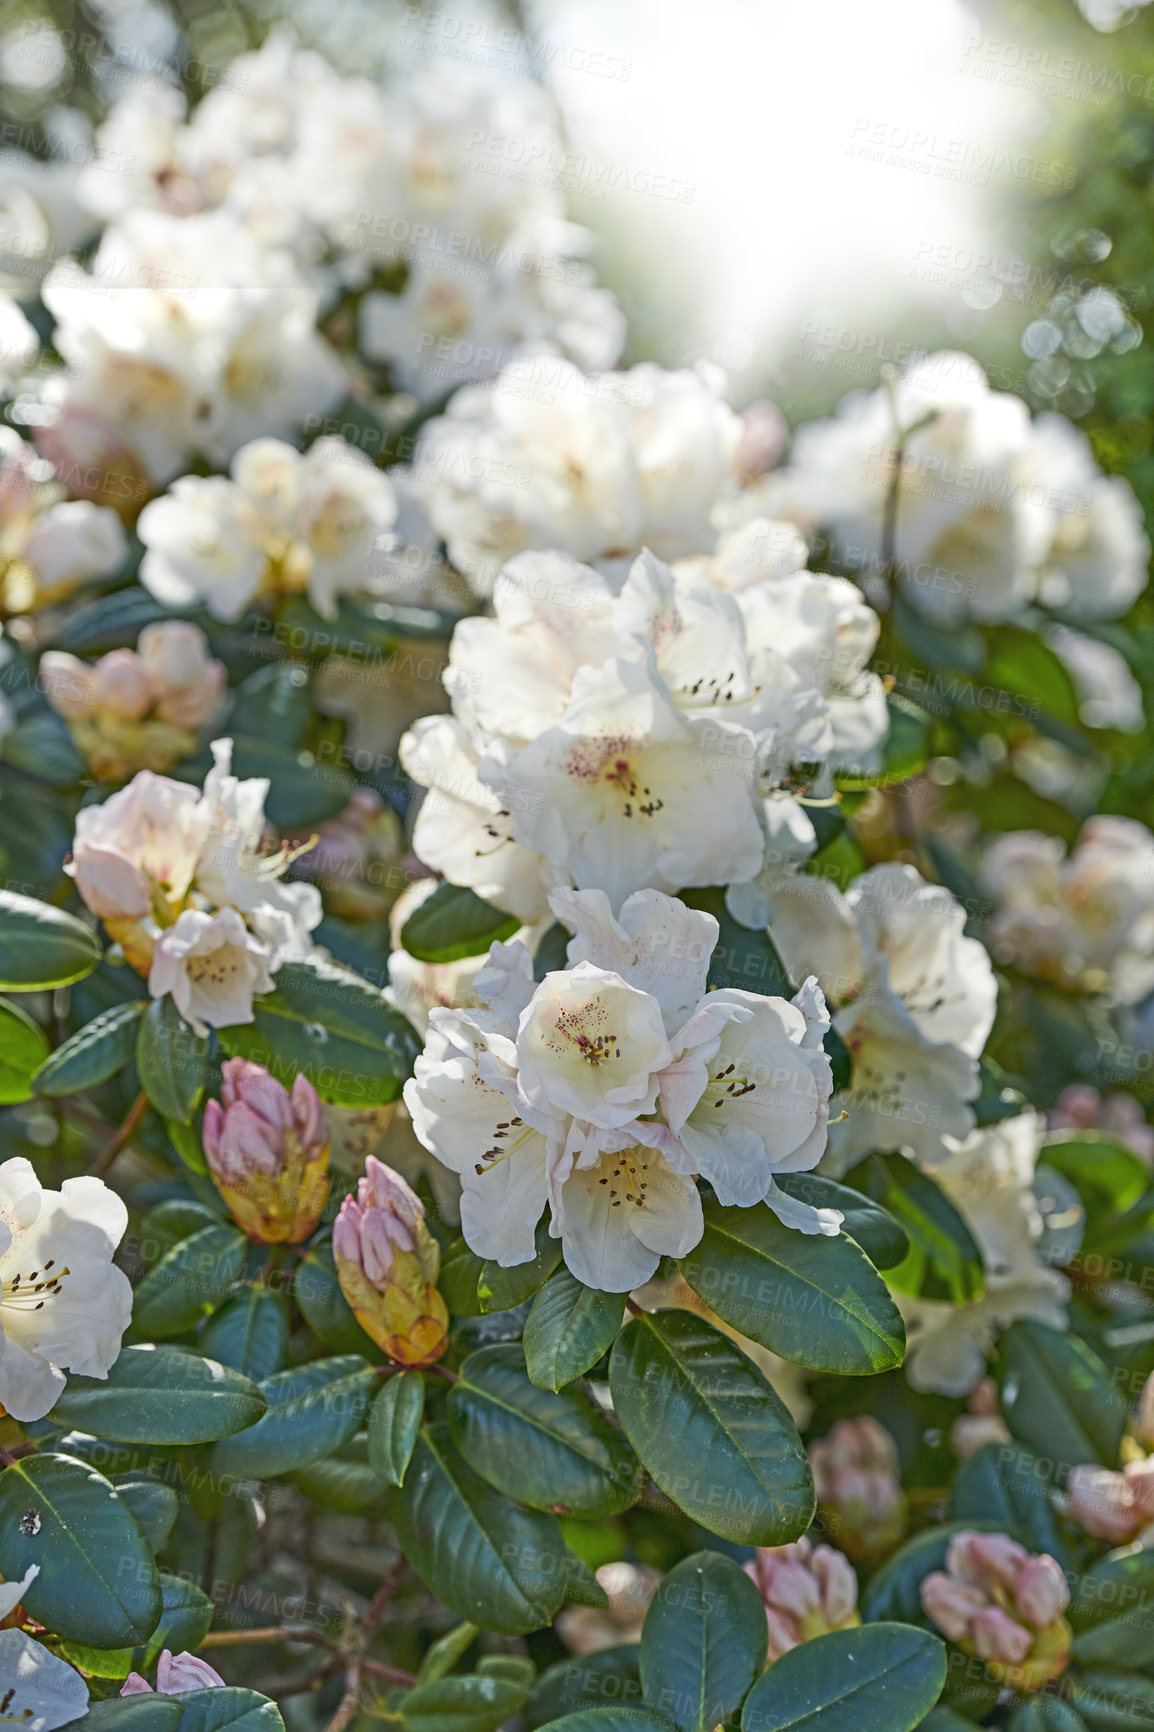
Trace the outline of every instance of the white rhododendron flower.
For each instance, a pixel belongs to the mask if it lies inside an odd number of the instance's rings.
[[[1067,987],[1107,993],[1114,1004],[1138,1004],[1154,987],[1154,837],[1144,824],[1126,817],[1104,814],[1089,818],[1069,852],[1060,838],[1035,831],[1008,832],[988,845],[982,868],[982,885],[996,905],[989,931],[995,957],[1029,974],[1050,978]]]
[[[21,1726],[23,1732],[52,1732],[86,1716],[89,1708],[88,1686],[81,1674],[23,1631],[15,1628],[0,1629],[0,1702],[5,1721]]]
[[[817,841],[804,801],[827,798],[837,766],[870,767],[888,727],[882,682],[864,669],[878,632],[877,618],[848,581],[796,572],[731,593],[698,561],[672,569],[645,549],[618,583],[562,552],[526,552],[509,561],[493,588],[493,616],[465,618],[455,628],[445,680],[456,718],[426,717],[401,740],[401,759],[410,777],[430,790],[418,813],[413,843],[425,864],[528,920],[539,917],[543,891],[562,882],[606,890],[615,903],[645,883],[667,891],[684,885],[750,881],[766,864],[804,859]],[[524,891],[536,865],[541,875],[537,902]]]
[[[203,1037],[209,1027],[229,1026],[253,1021],[252,995],[272,990],[274,983],[269,967],[268,949],[253,936],[235,909],[227,907],[214,914],[194,909],[184,909],[173,926],[162,932],[156,942],[148,983],[153,998],[170,994],[182,1017]]]
[[[39,352],[39,340],[34,329],[16,303],[9,295],[0,292],[0,388],[7,392],[21,373],[33,364]]]
[[[489,593],[503,564],[522,548],[555,549],[584,561],[632,558],[646,545],[662,558],[676,558],[712,549],[714,508],[738,487],[737,454],[742,435],[742,422],[722,398],[719,378],[706,370],[670,372],[646,362],[626,372],[586,376],[565,359],[542,355],[511,364],[490,389],[463,389],[452,400],[445,415],[425,427],[414,461],[433,523],[448,544],[451,559],[482,595]]]
[[[272,975],[283,961],[308,955],[323,908],[317,886],[302,881],[282,882],[292,853],[268,850],[264,802],[269,788],[266,778],[239,779],[231,773],[232,740],[213,741],[213,765],[202,790],[144,771],[102,805],[80,810],[70,871],[86,904],[103,920],[156,997],[171,994],[179,1011],[198,1031],[252,1020],[252,995],[272,990]]]
[[[94,409],[111,418],[154,482],[166,482],[196,453],[215,463],[226,462],[242,444],[260,435],[288,432],[311,413],[323,413],[342,393],[341,363],[315,331],[316,297],[287,253],[263,250],[240,223],[222,211],[182,219],[157,211],[134,209],[104,233],[88,273],[68,261],[54,266],[43,286],[43,298],[57,321],[54,342],[71,370],[57,380],[50,398],[65,415],[74,407]]]
[[[552,899],[554,913],[574,929],[566,969],[551,972],[535,987],[529,953],[519,942],[495,945],[472,985],[481,1010],[432,1009],[426,1045],[404,1095],[418,1137],[462,1182],[461,1220],[466,1239],[476,1252],[508,1266],[532,1259],[537,1221],[546,1204],[569,1269],[587,1284],[611,1291],[628,1290],[651,1278],[662,1255],[683,1256],[701,1236],[702,1218],[694,1175],[708,1178],[722,1202],[767,1203],[790,1225],[811,1233],[837,1232],[841,1215],[797,1202],[776,1187],[775,1172],[813,1169],[822,1155],[832,1078],[821,1040],[828,1020],[817,984],[809,982],[793,1003],[742,992],[705,992],[706,974],[719,929],[715,920],[651,889],[628,897],[617,920],[603,891],[562,889]]]
[[[160,600],[175,608],[202,602],[216,619],[234,622],[260,594],[304,591],[318,612],[335,617],[337,597],[344,593],[375,593],[389,586],[391,535],[399,507],[390,480],[364,454],[341,439],[325,437],[303,454],[277,439],[259,439],[237,451],[231,466],[231,478],[186,476],[142,511],[138,529],[147,549],[141,568],[141,582]]]
[[[765,885],[771,911],[769,931],[794,981],[812,972],[837,1009],[833,1023],[853,1057],[852,1087],[834,1100],[846,1115],[831,1124],[828,1169],[838,1174],[873,1149],[902,1148],[924,1164],[938,1159],[945,1137],[963,1138],[975,1125],[971,1103],[980,1093],[978,1062],[995,1017],[996,984],[988,956],[979,941],[964,936],[965,912],[945,887],[925,883],[913,867],[889,863],[862,873],[844,897],[829,880],[799,873]]]
[[[990,389],[980,366],[965,354],[943,352],[911,361],[894,387],[849,394],[831,419],[806,424],[796,432],[788,466],[766,478],[752,493],[769,516],[790,518],[807,532],[825,529],[845,563],[866,573],[880,574],[887,556],[883,527],[894,481],[894,451],[903,442],[892,553],[898,582],[907,601],[941,623],[1014,619],[1035,599],[1086,619],[1112,618],[1124,613],[1145,586],[1150,551],[1137,501],[1125,480],[1101,474],[1084,435],[1058,415],[1045,415],[1032,422],[1022,400]]]
[[[1038,1244],[1044,1225],[1032,1185],[1044,1121],[1032,1113],[1024,1113],[946,1143],[941,1159],[929,1169],[962,1216],[978,1245],[985,1271],[985,1292],[981,1298],[964,1305],[894,1293],[908,1325],[906,1373],[914,1388],[956,1396],[970,1393],[985,1375],[988,1352],[998,1334],[1017,1318],[1031,1318],[1055,1328],[1065,1328],[1069,1281],[1040,1258]]]
[[[0,1404],[17,1420],[36,1420],[48,1413],[65,1387],[65,1371],[103,1379],[116,1360],[131,1317],[132,1293],[128,1278],[111,1263],[129,1220],[124,1202],[99,1179],[87,1176],[65,1180],[60,1191],[44,1190],[29,1160],[17,1157],[0,1164]]]

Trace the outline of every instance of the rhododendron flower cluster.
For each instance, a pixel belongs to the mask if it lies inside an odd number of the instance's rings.
[[[252,995],[271,990],[273,973],[284,959],[306,953],[321,915],[320,895],[312,885],[280,881],[289,859],[284,851],[267,852],[264,802],[269,783],[261,778],[241,780],[231,774],[231,740],[213,744],[214,766],[201,790],[145,771],[102,805],[85,808],[78,817],[70,872],[83,899],[147,980],[154,998],[170,994],[179,1012],[198,1031],[252,1020]]]
[[[823,1154],[832,1077],[821,1039],[829,1020],[816,982],[807,981],[792,1002],[733,989],[705,993],[706,973],[718,930],[716,919],[653,890],[633,893],[615,919],[604,891],[554,891],[549,905],[572,932],[565,967],[534,985],[530,952],[518,941],[495,945],[472,986],[482,1009],[432,1009],[426,1045],[404,1096],[421,1143],[462,1178],[462,1229],[474,1251],[511,1267],[535,1256],[534,1229],[545,1206],[571,1272],[592,1287],[625,1292],[650,1278],[663,1255],[682,1256],[700,1239],[703,1220],[694,1175],[708,1179],[721,1202],[748,1206],[764,1201],[787,1223],[809,1233],[837,1233],[841,1215],[794,1199],[777,1187],[775,1173],[811,1170]]]
[[[807,1538],[779,1547],[761,1547],[744,1567],[764,1601],[769,1631],[769,1663],[797,1646],[831,1631],[856,1627],[861,1621],[857,1605],[858,1587],[853,1567],[837,1549],[824,1545],[813,1546]]]
[[[1020,1691],[1035,1692],[1063,1672],[1069,1660],[1071,1631],[1063,1615],[1070,1600],[1069,1588],[1059,1563],[1049,1554],[1034,1555],[1004,1533],[957,1532],[949,1542],[945,1570],[932,1572],[923,1579],[920,1590],[923,1607],[944,1635],[985,1662],[990,1675]]]

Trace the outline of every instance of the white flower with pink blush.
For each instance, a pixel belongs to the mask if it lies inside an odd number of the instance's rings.
[[[723,1202],[767,1203],[789,1225],[806,1232],[837,1233],[841,1215],[797,1202],[777,1187],[774,1172],[813,1168],[822,1154],[831,1077],[820,1039],[829,1021],[814,982],[791,1004],[746,993],[705,992],[708,963],[719,932],[716,919],[654,891],[637,892],[614,918],[604,892],[559,890],[552,897],[553,912],[574,930],[567,966],[534,983],[530,954],[521,943],[495,944],[471,987],[482,1009],[436,1009],[404,1098],[419,1140],[462,1181],[461,1219],[466,1240],[477,1253],[510,1267],[534,1256],[534,1228],[547,1205],[569,1270],[588,1285],[610,1291],[630,1290],[652,1277],[662,1255],[683,1256],[701,1237],[702,1215],[695,1177],[707,1177]]]
[[[210,1027],[224,1027],[253,1021],[253,996],[273,990],[268,948],[251,933],[235,908],[226,907],[212,913],[189,907],[156,940],[148,981],[153,998],[170,995],[182,1016],[202,1038]]]
[[[180,906],[189,891],[207,835],[206,814],[197,788],[142,770],[129,785],[99,805],[85,806],[78,812],[71,862],[66,866],[87,906],[105,922],[123,919],[146,920],[168,905]]]

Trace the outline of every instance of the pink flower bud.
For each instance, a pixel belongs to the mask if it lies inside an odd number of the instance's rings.
[[[328,1190],[329,1146],[323,1111],[315,1089],[302,1074],[296,1077],[290,1094],[263,1066],[237,1057],[224,1062],[220,1102],[211,1099],[205,1106],[202,1141],[209,1169],[235,1220],[252,1238],[264,1243],[298,1242],[315,1230]]]
[[[893,1438],[871,1415],[838,1422],[826,1438],[810,1445],[809,1454],[819,1505],[828,1528],[856,1561],[869,1561],[881,1556],[901,1540],[908,1522],[908,1506],[900,1483],[898,1454]]]
[[[857,1577],[849,1562],[840,1552],[829,1546],[822,1545],[815,1548],[811,1562],[811,1569],[820,1586],[822,1611],[830,1628],[844,1624],[856,1608],[858,1591]]]
[[[971,1625],[971,1639],[978,1654],[983,1660],[1003,1662],[1019,1666],[1025,1659],[1032,1647],[1032,1633],[1016,1622],[997,1606],[989,1606],[975,1616]]]
[[[1123,1476],[1132,1499],[1135,1510],[1144,1523],[1154,1519],[1154,1457],[1128,1463],[1123,1470]]]
[[[225,1681],[209,1664],[186,1651],[174,1657],[170,1650],[164,1649],[157,1664],[157,1681],[155,1693],[171,1696],[216,1687],[225,1687]],[[154,1693],[153,1688],[139,1673],[133,1672],[128,1675],[120,1693],[121,1697],[144,1693]]]
[[[1018,1572],[1014,1590],[1014,1600],[1018,1613],[1036,1630],[1042,1630],[1062,1614],[1069,1603],[1069,1589],[1064,1573],[1055,1559],[1047,1553],[1027,1557]]]
[[[98,680],[94,670],[78,658],[68,653],[48,650],[41,657],[39,671],[40,681],[50,704],[59,714],[70,720],[81,720],[91,717],[97,703]]]
[[[188,622],[157,622],[145,629],[138,640],[138,650],[152,685],[158,716],[188,730],[200,728],[216,713],[227,681],[227,672],[223,664],[210,658],[208,641],[200,628]]]
[[[970,1585],[988,1593],[999,1585],[1012,1588],[1018,1569],[1027,1556],[1026,1550],[1004,1534],[987,1534],[965,1531],[953,1536],[947,1552],[947,1568],[950,1573]]]
[[[845,1556],[829,1546],[812,1547],[806,1538],[777,1548],[758,1548],[754,1558],[744,1566],[760,1593],[766,1608],[771,1659],[806,1640],[839,1628],[846,1628],[861,1623],[857,1608],[857,1577]]]
[[[141,720],[152,708],[153,698],[151,684],[143,663],[134,650],[117,649],[102,657],[95,665],[98,704],[103,709],[122,719],[133,721]]]
[[[1131,1487],[1123,1474],[1090,1464],[1081,1464],[1070,1471],[1066,1487],[1066,1497],[1071,1515],[1088,1534],[1118,1544],[1131,1539],[1141,1524]]]
[[[773,469],[779,461],[788,438],[788,425],[780,409],[770,401],[762,399],[749,404],[742,413],[743,430],[736,455],[736,467],[744,479],[753,480]]]
[[[960,1643],[968,1634],[973,1618],[989,1604],[979,1590],[969,1587],[954,1576],[944,1572],[933,1572],[921,1582],[920,1595],[923,1608],[947,1638]]]
[[[440,1252],[425,1223],[423,1204],[399,1174],[369,1155],[355,1196],[346,1196],[334,1225],[332,1244],[342,1291],[365,1331],[398,1363],[417,1365],[430,1363],[441,1356],[447,1344],[448,1313],[436,1283],[440,1267]]]

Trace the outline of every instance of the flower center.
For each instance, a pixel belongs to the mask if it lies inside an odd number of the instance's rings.
[[[710,1096],[712,1107],[716,1109],[731,1101],[739,1099],[755,1091],[757,1084],[744,1075],[736,1073],[736,1063],[732,1063],[711,1077],[706,1093]]]
[[[571,1056],[570,1049],[575,1049],[578,1056],[588,1065],[598,1069],[601,1064],[621,1057],[617,1034],[609,1032],[598,1032],[598,1026],[607,1019],[607,1008],[601,1000],[595,999],[573,1010],[561,1008],[557,1012],[554,1026],[556,1035],[561,1039],[549,1038],[547,1044],[551,1050],[564,1056]]]
[[[642,1146],[633,1146],[620,1152],[602,1156],[602,1173],[598,1181],[599,1186],[608,1187],[610,1207],[620,1207],[623,1203],[638,1208],[645,1208],[650,1159],[649,1152]]]
[[[71,1273],[67,1267],[57,1269],[54,1259],[49,1259],[43,1266],[27,1275],[20,1273],[4,1278],[0,1290],[0,1305],[10,1308],[14,1307],[34,1310],[42,1308],[48,1298],[59,1296],[64,1281]]]
[[[237,945],[224,945],[213,951],[201,955],[193,954],[188,956],[186,964],[187,977],[196,985],[210,989],[226,987],[244,972],[244,953]]]

